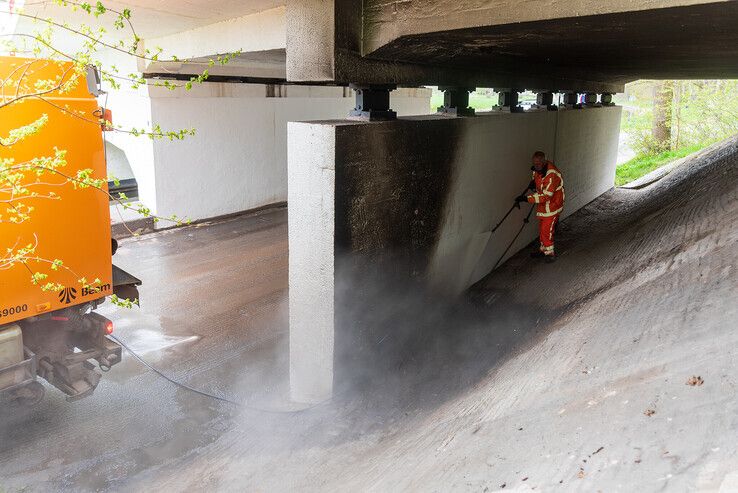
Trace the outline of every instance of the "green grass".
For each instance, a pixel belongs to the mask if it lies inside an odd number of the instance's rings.
[[[669,163],[698,151],[712,143],[708,143],[700,144],[682,148],[674,151],[668,151],[655,155],[640,155],[620,165],[616,169],[615,186],[621,186],[631,182]]]

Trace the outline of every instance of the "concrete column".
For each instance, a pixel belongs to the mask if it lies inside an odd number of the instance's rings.
[[[336,126],[289,122],[288,127],[288,212],[290,253],[289,259],[290,381],[292,399],[297,402],[316,403],[330,398],[333,384],[334,312],[335,279],[334,274],[335,188]]]
[[[586,111],[568,112],[492,113],[470,118],[417,117],[380,122],[327,121],[289,124],[290,362],[292,397],[299,402],[315,402],[329,397],[333,383],[334,351],[347,331],[356,330],[350,314],[362,312],[363,293],[370,278],[376,292],[390,291],[407,282],[430,286],[456,296],[490,271],[521,224],[527,210],[516,211],[493,236],[489,232],[530,178],[529,161],[534,150],[546,151],[564,173],[568,201],[564,215],[570,214],[613,186],[620,118],[620,107],[606,107]],[[536,237],[537,229],[532,221],[507,256],[512,255]]]

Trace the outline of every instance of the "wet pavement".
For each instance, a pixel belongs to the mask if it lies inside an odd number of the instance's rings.
[[[281,406],[287,394],[287,210],[279,208],[213,223],[171,230],[122,241],[113,262],[144,281],[140,289],[141,307],[129,310],[105,304],[99,311],[115,322],[115,333],[142,357],[176,379],[207,391],[262,406]],[[165,381],[125,353],[123,361],[106,373],[92,397],[69,403],[60,392],[49,385],[43,403],[30,410],[17,410],[0,418],[0,491],[97,490],[115,489],[123,480],[151,467],[161,467],[195,452],[230,430],[235,410],[232,405],[201,397]]]

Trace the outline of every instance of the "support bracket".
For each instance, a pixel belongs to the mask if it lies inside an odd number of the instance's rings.
[[[513,113],[524,112],[524,108],[519,105],[519,90],[515,88],[506,88],[504,89],[496,89],[499,93],[498,104],[497,109],[503,111],[508,111]]]
[[[444,92],[444,106],[438,107],[437,112],[441,114],[452,116],[475,116],[475,110],[469,106],[469,94],[477,88],[445,86],[440,86],[438,89]]]
[[[536,91],[536,109],[542,110],[555,111],[559,109],[557,105],[553,103],[554,95],[553,91],[543,90]]]
[[[600,107],[601,105],[598,101],[598,97],[597,93],[588,93],[590,92],[584,94],[584,105],[587,107]]]
[[[355,90],[356,98],[356,106],[349,114],[348,118],[353,120],[368,121],[396,120],[397,116],[396,112],[390,108],[390,92],[398,87],[394,84],[382,85],[372,85],[350,84],[351,89]]]
[[[566,109],[581,109],[582,105],[578,101],[579,92],[575,91],[565,90],[567,91],[563,91],[563,103],[562,107]]]
[[[611,93],[602,93],[600,96],[600,104],[603,106],[615,106],[615,104],[613,101],[613,94]]]

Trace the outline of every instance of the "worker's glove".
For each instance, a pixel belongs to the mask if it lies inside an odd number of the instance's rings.
[[[536,189],[536,185],[534,180],[531,180],[528,186],[528,189],[531,191],[535,191]]]

